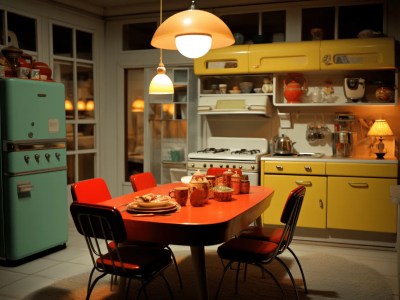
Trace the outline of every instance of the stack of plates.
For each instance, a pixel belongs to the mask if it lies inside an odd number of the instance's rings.
[[[150,213],[155,214],[170,213],[175,211],[181,206],[174,201],[169,197],[169,200],[166,200],[164,196],[163,199],[157,199],[157,198],[151,201],[147,201],[137,200],[132,202],[128,204],[127,209],[127,211],[134,213]]]

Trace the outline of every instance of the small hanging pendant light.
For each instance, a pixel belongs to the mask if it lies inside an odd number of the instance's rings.
[[[149,94],[173,94],[174,92],[174,87],[172,81],[168,76],[166,73],[166,69],[163,63],[162,58],[162,48],[160,48],[160,61],[157,70],[157,75],[154,76],[150,83],[149,88]],[[162,23],[162,0],[160,0],[160,27]]]

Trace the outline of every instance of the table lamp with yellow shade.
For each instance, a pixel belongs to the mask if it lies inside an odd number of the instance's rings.
[[[392,136],[393,136],[393,133],[389,125],[386,120],[380,119],[374,121],[374,123],[371,127],[368,133],[368,136],[374,136],[378,137],[379,141],[378,145],[377,146],[377,152],[375,152],[377,159],[384,159],[384,157],[387,151],[383,142],[383,137]]]

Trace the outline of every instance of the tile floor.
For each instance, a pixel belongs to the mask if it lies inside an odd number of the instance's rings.
[[[91,267],[91,263],[85,243],[82,237],[77,234],[74,227],[70,227],[69,241],[66,249],[57,252],[36,260],[17,267],[10,268],[6,267],[0,267],[0,300],[22,299],[27,295],[46,286],[48,286],[61,279],[73,276],[88,271]],[[302,251],[304,254],[314,251],[322,251],[349,259],[361,264],[365,264],[381,273],[391,285],[393,292],[396,296],[394,299],[399,299],[399,275],[398,254],[393,251],[389,251],[349,248],[316,245],[294,242],[291,246],[300,257]],[[172,246],[174,252],[178,259],[182,258],[189,254],[189,248],[181,246]]]

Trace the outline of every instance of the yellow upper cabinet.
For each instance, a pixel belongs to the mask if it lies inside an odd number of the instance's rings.
[[[197,75],[212,75],[235,74],[244,74],[248,73],[248,51],[249,45],[236,45],[232,46],[219,49],[215,49],[210,51],[204,57],[198,58],[194,60],[194,73]]]
[[[196,75],[253,74],[260,73],[278,73],[312,71],[339,70],[374,70],[395,69],[395,42],[393,38],[383,38],[350,39],[295,42],[285,42],[266,44],[236,45],[220,49],[211,50],[208,54],[203,57],[194,60],[194,69]]]
[[[321,41],[320,55],[321,61],[321,70],[369,70],[376,69],[395,68],[395,46],[393,38],[367,38],[363,39],[355,39],[331,40]]]
[[[305,42],[278,43],[266,44],[254,44],[249,46],[249,72],[252,73],[279,72],[307,71],[316,71],[320,70],[319,52],[320,46],[320,41],[309,41]]]

